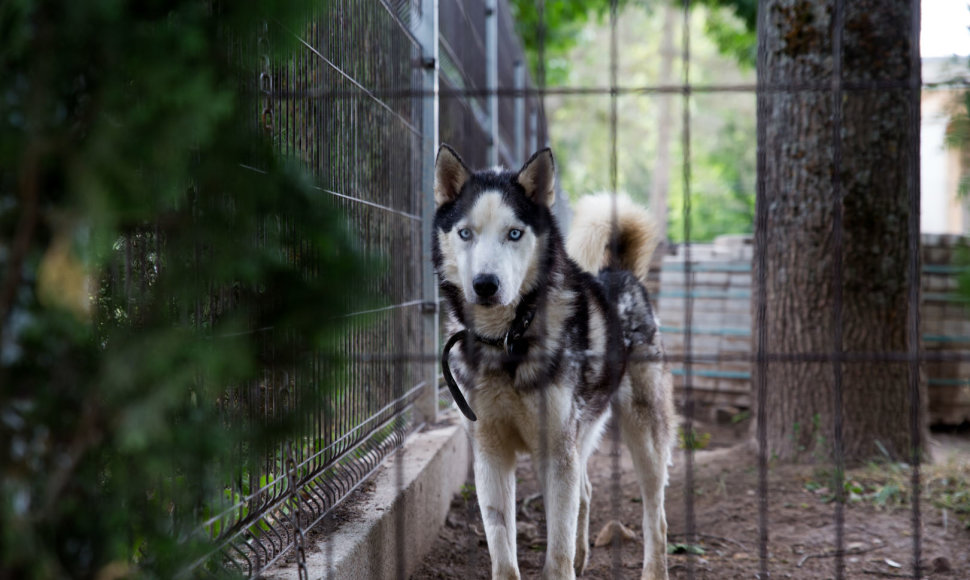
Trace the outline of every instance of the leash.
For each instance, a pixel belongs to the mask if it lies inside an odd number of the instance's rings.
[[[461,330],[450,337],[445,346],[442,354],[441,361],[442,368],[445,380],[451,394],[461,412],[471,421],[476,421],[477,417],[468,404],[457,384],[450,369],[450,365],[448,359],[451,348],[459,341],[464,339],[468,335],[468,330]]]
[[[515,320],[503,339],[486,338],[473,333],[466,329],[460,331],[451,336],[444,346],[441,358],[441,364],[445,380],[449,390],[456,404],[465,417],[476,422],[477,418],[461,391],[450,369],[449,358],[450,351],[458,341],[463,341],[470,334],[478,341],[491,346],[502,348],[511,358],[523,358],[528,351],[529,341],[523,337],[533,320],[537,309],[537,292],[534,291],[521,305]]]

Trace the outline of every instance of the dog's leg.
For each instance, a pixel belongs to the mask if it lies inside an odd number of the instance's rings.
[[[647,420],[635,409],[621,409],[619,413],[619,419],[622,436],[631,453],[642,496],[643,514],[644,558],[642,580],[667,580],[668,576],[666,562],[666,540],[667,526],[664,508],[664,487],[666,483],[668,454],[654,441]]]
[[[587,465],[580,465],[581,478],[579,512],[576,546],[575,562],[574,566],[577,576],[582,575],[588,563],[589,553],[589,535],[590,506],[592,486],[588,476]]]
[[[504,450],[490,450],[477,445],[474,451],[475,462],[474,470],[477,495],[491,560],[493,580],[519,580],[520,576],[516,556],[515,491],[515,454]]]
[[[542,578],[549,580],[570,580],[575,578],[574,564],[576,555],[577,539],[577,528],[579,517],[581,479],[578,453],[575,448],[553,450],[547,458],[536,458],[542,485],[547,519],[547,552]]]

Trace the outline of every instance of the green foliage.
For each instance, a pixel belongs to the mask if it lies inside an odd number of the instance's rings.
[[[951,111],[949,121],[944,138],[944,146],[961,154],[961,169],[970,166],[970,92],[964,92]],[[970,171],[963,170],[960,176],[958,186],[958,194],[965,199],[970,191]]]
[[[689,432],[682,427],[678,427],[678,445],[680,449],[701,450],[706,449],[709,445],[712,437],[711,433],[705,432],[700,432],[692,428]]]
[[[740,234],[753,232],[756,154],[755,141],[756,101],[753,94],[695,94],[690,100],[691,143],[690,147],[691,241],[706,242],[721,234]],[[649,203],[653,187],[664,187],[654,182],[664,147],[668,152],[667,208],[668,238],[681,243],[685,237],[682,120],[683,99],[677,95],[624,95],[617,99],[617,187],[641,203]],[[555,95],[546,100],[561,186],[573,199],[590,192],[610,190],[611,182],[610,98],[606,95]],[[660,11],[649,12],[640,5],[630,5],[620,14],[619,41],[623,49],[619,65],[619,75],[629,87],[656,84],[662,73],[665,15]],[[609,51],[610,29],[605,22],[587,25],[569,55],[568,86],[606,86],[603,58]],[[752,71],[737,66],[733,59],[722,56],[712,41],[702,35],[692,45],[691,79],[698,84],[734,84],[754,82]],[[700,31],[711,11],[703,7],[691,12],[691,26]],[[675,55],[671,63],[670,78],[679,79],[680,61]],[[670,131],[660,129],[665,122]]]
[[[729,8],[743,24],[746,29],[750,31],[756,31],[757,27],[757,11],[759,0],[695,0],[691,5],[704,5],[713,8]]]
[[[534,78],[538,81],[540,43],[544,53],[546,86],[561,86],[568,80],[571,61],[569,54],[576,46],[584,27],[591,22],[602,23],[609,13],[611,0],[559,0],[543,2],[543,11],[541,20],[537,0],[509,0],[518,33],[523,40],[524,48]],[[756,63],[757,49],[756,37],[758,0],[697,0],[691,3],[691,7],[704,6],[713,9],[704,24],[705,33],[716,45],[721,54],[732,57],[743,66],[753,67]],[[629,0],[617,0],[618,12],[630,4]],[[683,5],[679,0],[668,0],[674,8]],[[645,10],[652,8],[653,4],[635,4]],[[602,54],[604,61],[609,53]],[[727,8],[723,12],[717,8]]]
[[[525,51],[534,79],[539,83],[539,50],[541,45],[544,56],[545,85],[550,86],[562,85],[567,81],[570,64],[569,53],[576,45],[582,29],[590,21],[602,22],[609,13],[611,0],[558,0],[543,3],[543,11],[540,15],[537,0],[510,0],[510,6],[517,30],[523,41]],[[618,0],[617,5],[621,8],[630,0]]]
[[[754,221],[756,176],[756,149],[753,145],[754,131],[754,119],[746,116],[745,109],[728,107],[726,100],[721,109],[713,109],[721,116],[712,137],[697,145],[692,163],[691,236],[692,241],[710,241],[718,235],[752,233]],[[670,237],[677,242],[684,241],[683,183],[673,183],[669,201]]]
[[[694,544],[668,542],[667,549],[667,554],[683,554],[704,555],[706,552],[702,546]]]
[[[755,67],[757,60],[757,0],[698,0],[691,5],[705,5],[712,8],[704,26],[705,33],[716,45],[721,54],[732,57],[741,65],[747,67]],[[715,9],[720,7],[730,9],[725,11]]]
[[[239,88],[254,78],[256,33],[277,58],[293,46],[288,30],[300,27],[310,2],[91,1],[17,0],[0,5],[0,252],[0,463],[2,471],[0,577],[33,579],[131,576],[169,579],[212,549],[200,523],[223,493],[231,472],[236,477],[297,424],[297,406],[281,404],[269,422],[243,421],[263,409],[240,409],[236,388],[278,389],[283,401],[312,406],[328,385],[304,387],[274,378],[298,373],[308,351],[329,348],[339,339],[345,309],[372,300],[347,282],[367,276],[373,267],[357,253],[340,215],[328,209],[298,168],[279,159],[258,132],[253,87]]]

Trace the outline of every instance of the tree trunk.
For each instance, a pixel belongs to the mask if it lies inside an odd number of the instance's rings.
[[[910,367],[906,359],[910,309],[910,261],[919,246],[909,235],[910,195],[919,195],[918,189],[910,192],[914,135],[910,124],[911,32],[911,3],[897,0],[857,0],[843,4],[841,127],[838,131],[837,92],[833,90],[834,1],[769,0],[759,22],[759,79],[771,89],[760,92],[758,120],[763,134],[761,162],[763,196],[758,207],[763,244],[756,239],[755,257],[764,251],[766,304],[765,341],[769,355],[780,355],[767,364],[764,409],[770,456],[786,460],[831,461],[835,434],[836,380],[841,372],[844,458],[849,465],[887,452],[898,461],[912,457]],[[758,313],[760,267],[755,259],[753,310]],[[925,442],[926,415],[919,416],[917,434]],[[837,206],[837,182],[841,181],[842,203]],[[918,394],[925,410],[925,384]],[[839,236],[837,208],[841,208],[842,228]],[[829,355],[840,352],[845,354],[842,363]],[[756,353],[759,328],[754,329]],[[778,90],[779,85],[802,85]],[[884,355],[877,361],[866,354]],[[835,269],[841,256],[841,274]]]

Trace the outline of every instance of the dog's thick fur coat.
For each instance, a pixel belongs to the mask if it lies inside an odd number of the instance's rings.
[[[466,422],[473,444],[476,489],[491,558],[493,578],[520,578],[516,556],[515,495],[516,453],[530,453],[541,485],[547,516],[547,550],[543,578],[568,579],[582,573],[589,558],[590,483],[587,462],[611,413],[631,453],[643,499],[644,579],[666,579],[666,525],[663,500],[675,420],[670,375],[665,366],[658,325],[642,283],[657,241],[649,215],[626,198],[600,194],[579,203],[568,245],[572,259],[549,208],[555,200],[553,156],[548,149],[536,153],[519,172],[496,170],[472,172],[454,151],[443,145],[437,157],[435,195],[437,207],[432,255],[448,311],[450,332],[466,332],[459,348],[448,355],[454,374],[479,419]]]

